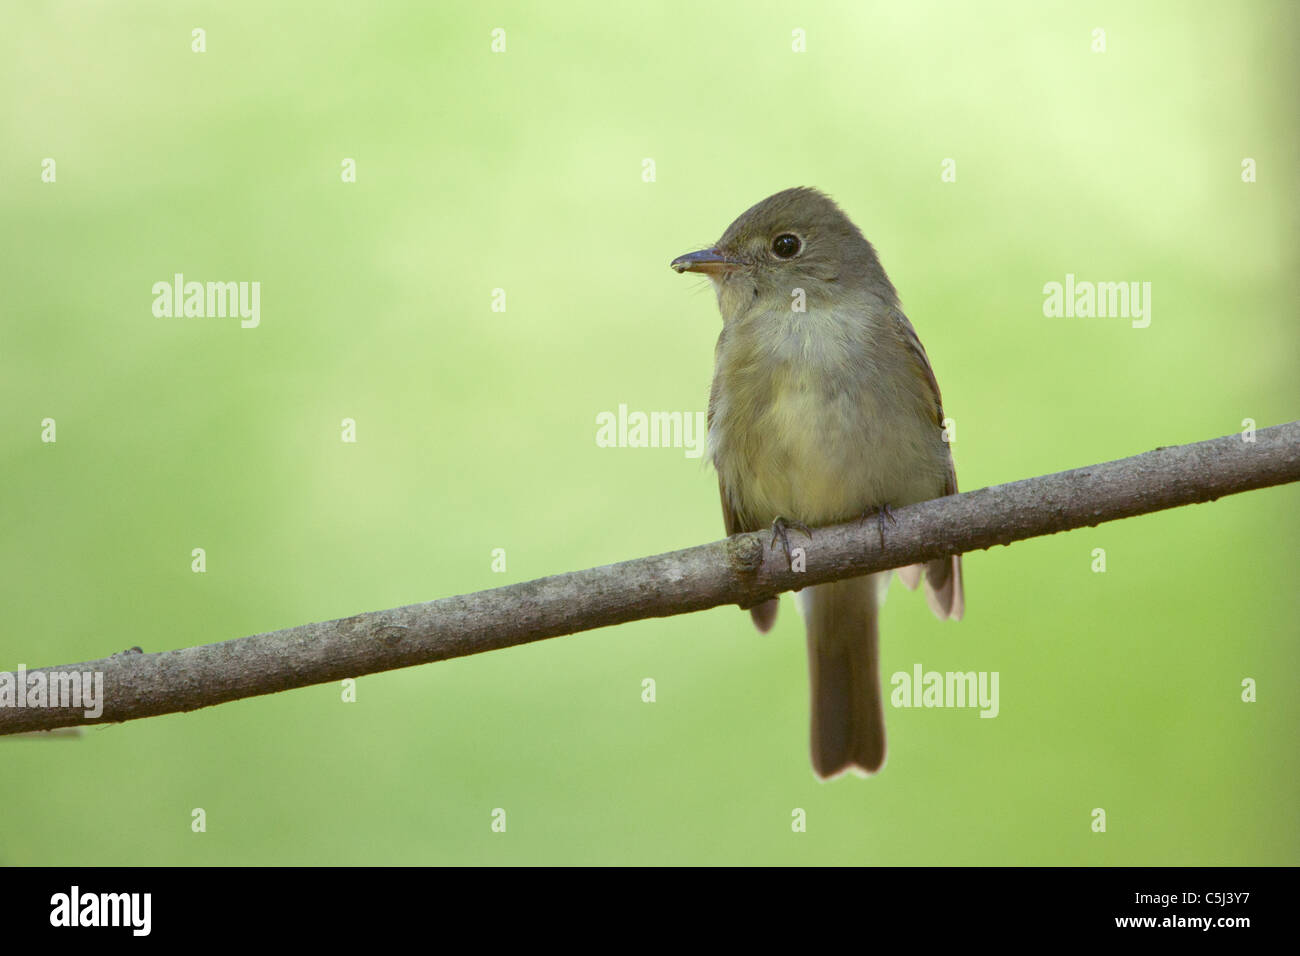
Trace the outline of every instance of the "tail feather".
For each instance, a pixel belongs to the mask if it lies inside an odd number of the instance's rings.
[[[772,627],[776,619],[779,607],[779,599],[772,598],[750,609],[753,621],[759,633],[767,633]]]
[[[926,590],[927,603],[935,615],[941,620],[951,619],[960,621],[964,612],[964,593],[961,569],[961,555],[929,561],[925,566]]]
[[[873,774],[883,766],[886,752],[882,695],[880,681],[877,619],[878,603],[877,588],[887,580],[887,573],[832,582],[805,589],[801,594],[805,606],[811,694],[811,751],[814,770],[821,779],[829,779],[851,769],[864,774]]]

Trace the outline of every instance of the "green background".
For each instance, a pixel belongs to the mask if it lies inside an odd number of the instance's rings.
[[[154,652],[451,595],[702,543],[722,536],[714,474],[678,449],[598,449],[594,417],[603,410],[703,410],[720,319],[706,280],[672,274],[669,259],[710,242],[749,204],[792,184],[828,190],[874,242],[932,359],[952,418],[960,487],[970,489],[1294,419],[1297,415],[1297,13],[1294,3],[1093,5],[769,4],[159,4],[5,4],[0,17],[0,463],[0,669],[74,663],[137,645]],[[788,595],[775,631],[760,637],[735,607],[646,622],[360,679],[353,704],[332,684],[87,731],[77,739],[0,739],[0,862],[15,864],[691,863],[1297,864],[1297,488],[1285,486],[968,555],[966,620],[942,624],[897,583],[883,614],[883,670],[998,670],[1002,711],[890,710],[890,760],[880,776],[818,784],[809,769],[803,628]],[[261,324],[153,317],[151,286],[178,271],[192,279],[261,281]],[[1044,318],[1042,286],[1069,273],[1088,280],[1152,282],[1152,321]],[[57,444],[39,441],[44,417],[57,419]],[[193,547],[207,549],[207,573],[190,572]],[[357,420],[358,442],[340,441],[341,419]],[[340,182],[343,158],[356,158],[358,182]],[[506,548],[507,573],[491,572],[491,549]],[[489,51],[492,28],[506,29],[506,53]],[[1242,158],[1257,160],[1258,182],[1242,183]],[[206,29],[207,53],[191,52],[192,28]],[[1258,703],[1240,701],[1246,677],[1258,680]],[[43,158],[57,160],[57,182],[40,182]],[[1090,831],[1094,807],[1107,810],[1107,833]],[[791,832],[792,809],[807,810],[807,833]],[[194,807],[207,811],[207,832],[190,832]],[[504,835],[489,828],[495,807],[509,814]],[[957,182],[940,181],[943,159],[956,159]],[[792,29],[806,30],[807,52],[791,52]],[[507,311],[490,310],[492,289],[507,290]]]

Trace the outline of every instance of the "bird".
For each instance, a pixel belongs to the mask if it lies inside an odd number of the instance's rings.
[[[711,279],[724,324],[717,340],[708,414],[708,452],[717,473],[726,534],[771,530],[773,547],[780,543],[790,558],[790,532],[802,532],[814,546],[809,528],[875,516],[883,538],[892,509],[956,493],[957,485],[940,392],[930,361],[870,241],[830,197],[813,188],[797,187],[775,193],[741,213],[713,246],[677,257],[670,266],[679,273],[699,273]],[[811,764],[818,779],[829,780],[849,772],[868,777],[882,769],[886,755],[878,622],[890,570],[802,588],[797,595],[804,616],[809,663]],[[928,604],[938,619],[961,619],[965,606],[960,554],[895,570],[912,590],[924,574]],[[749,609],[758,631],[768,632],[777,620],[777,597]]]

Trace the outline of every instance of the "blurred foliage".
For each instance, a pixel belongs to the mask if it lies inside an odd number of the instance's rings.
[[[0,669],[86,661],[134,645],[159,651],[454,594],[720,538],[716,483],[707,465],[674,449],[598,449],[594,418],[603,410],[702,410],[719,321],[706,281],[673,275],[668,260],[712,240],[748,205],[790,184],[827,189],[873,240],[929,352],[957,429],[960,486],[969,489],[1297,418],[1296,7],[1290,3],[1094,5],[766,4],[265,4],[7,4],[0,13],[0,277],[0,459],[5,463],[0,525]],[[360,679],[356,704],[326,685],[191,713],[90,729],[79,740],[0,740],[0,862],[24,864],[694,863],[1297,864],[1297,489],[1289,486],[968,555],[966,621],[944,625],[899,587],[883,611],[884,668],[999,671],[1001,716],[981,721],[973,710],[892,710],[889,763],[878,778],[818,784],[809,769],[803,629],[790,599],[769,636],[729,607]],[[261,282],[261,324],[152,316],[152,283],[186,278]],[[1065,278],[1152,282],[1152,322],[1044,318],[1042,286]],[[1108,811],[1108,833],[1090,832],[1092,808]],[[43,418],[57,419],[57,444],[40,443]],[[190,573],[193,547],[207,549],[207,573]],[[358,442],[340,442],[341,419],[356,419]],[[1258,703],[1239,701],[1246,677],[1258,680]],[[1257,160],[1258,182],[1241,182],[1242,158]],[[792,809],[807,810],[807,833],[791,833]],[[206,809],[207,833],[190,832],[194,807]],[[40,181],[43,158],[57,160],[57,182]],[[1093,548],[1107,550],[1107,573],[1092,573]],[[506,573],[492,573],[491,549],[506,549]],[[492,28],[506,30],[506,52],[490,52]],[[508,811],[507,833],[489,829],[496,807]],[[206,30],[206,53],[191,52],[193,28]]]

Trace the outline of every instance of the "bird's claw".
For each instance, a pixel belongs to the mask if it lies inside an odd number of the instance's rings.
[[[866,511],[863,515],[861,520],[864,522],[874,516],[877,520],[880,543],[881,548],[884,549],[884,531],[886,519],[891,524],[896,524],[897,520],[894,515],[892,510],[886,502],[879,507]]]
[[[793,571],[793,561],[791,548],[788,538],[788,529],[792,528],[800,531],[811,540],[811,530],[804,524],[778,516],[773,522],[771,528],[772,534],[771,549],[775,549],[778,541],[782,546],[791,568]]]

